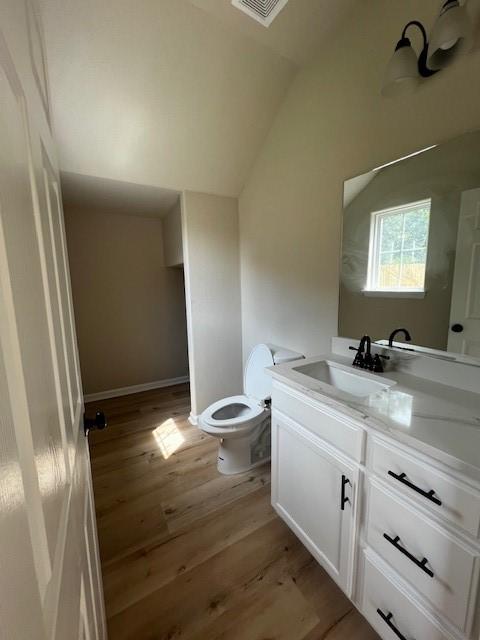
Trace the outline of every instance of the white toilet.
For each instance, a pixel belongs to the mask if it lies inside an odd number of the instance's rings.
[[[255,346],[249,356],[244,373],[244,395],[231,396],[218,401],[209,406],[199,417],[199,427],[205,432],[220,439],[218,458],[218,470],[224,474],[233,474],[243,472],[269,460],[271,453],[270,430],[270,412],[271,378],[265,370],[266,367],[303,358],[303,355],[274,345],[260,344]]]

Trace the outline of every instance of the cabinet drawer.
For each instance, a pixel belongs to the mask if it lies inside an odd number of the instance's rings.
[[[367,535],[368,543],[391,566],[431,602],[434,607],[460,629],[467,631],[470,626],[473,609],[478,571],[478,553],[468,547],[391,493],[384,490],[373,481],[369,484]]]
[[[398,640],[401,636],[406,640],[451,640],[452,636],[447,632],[440,629],[436,622],[416,606],[413,601],[395,586],[370,560],[366,553],[363,580],[363,592],[361,600],[361,609],[363,614],[374,628],[384,640]]]
[[[373,439],[371,458],[371,466],[375,474],[399,491],[422,506],[431,510],[438,516],[455,524],[474,536],[478,536],[480,524],[480,493],[452,477],[447,475],[410,455],[380,440]]]
[[[359,462],[363,462],[363,455],[365,432],[361,427],[338,416],[334,412],[317,404],[306,396],[274,383],[272,395],[272,407],[280,411],[287,416],[293,419],[351,458]]]

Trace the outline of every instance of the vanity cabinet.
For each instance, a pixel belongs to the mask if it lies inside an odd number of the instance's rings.
[[[480,483],[362,422],[362,416],[355,420],[348,409],[344,418],[340,406],[318,400],[310,395],[274,379],[272,398],[272,504],[275,509],[325,569],[351,599],[384,640],[480,640]]]
[[[359,466],[349,460],[314,433],[275,409],[272,413],[272,503],[275,509],[332,577],[349,596],[352,592],[354,558],[356,509]]]

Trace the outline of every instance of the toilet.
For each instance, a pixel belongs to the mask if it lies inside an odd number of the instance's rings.
[[[258,344],[251,351],[244,370],[244,394],[225,398],[211,404],[199,417],[199,428],[208,434],[220,439],[217,469],[223,474],[234,474],[244,472],[269,460],[271,453],[270,430],[270,412],[271,378],[265,370],[266,367],[304,358],[302,354],[270,344]]]

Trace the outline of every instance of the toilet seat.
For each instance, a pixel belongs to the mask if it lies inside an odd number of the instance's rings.
[[[259,401],[244,395],[238,395],[221,399],[208,407],[200,416],[200,420],[203,430],[213,435],[228,435],[232,437],[234,433],[240,436],[243,432],[251,430],[254,425],[265,417],[268,411]],[[213,416],[223,413],[229,415],[229,407],[232,414],[239,413],[235,416],[222,418]]]

